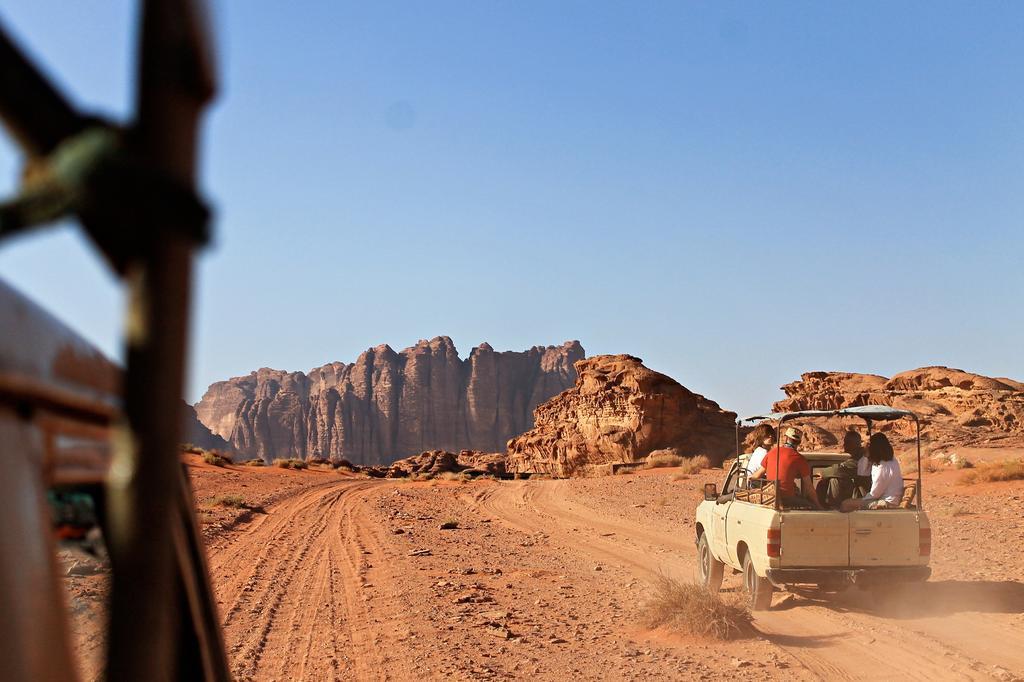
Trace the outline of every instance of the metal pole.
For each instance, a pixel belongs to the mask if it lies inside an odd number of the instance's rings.
[[[921,463],[921,446],[920,425],[920,421],[915,413],[914,417],[916,428],[917,460],[918,475],[917,490],[917,505],[919,510],[923,510],[922,483],[923,479]]]
[[[129,291],[128,318],[126,322],[127,368],[124,391],[126,420],[120,426],[110,486],[112,558],[115,566],[111,605],[107,679],[112,680],[161,680],[175,678],[179,618],[173,554],[179,460],[178,449],[190,295],[192,241],[156,215],[156,223],[140,227],[149,233],[142,253],[128,264],[125,277]],[[130,138],[144,163],[189,187],[194,186],[195,140],[199,113],[213,92],[209,69],[195,53],[199,20],[194,4],[172,0],[151,0],[143,3],[137,122]],[[145,646],[139,643],[140,632],[145,635]]]

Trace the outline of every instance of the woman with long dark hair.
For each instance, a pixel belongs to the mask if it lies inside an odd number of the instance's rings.
[[[875,432],[869,440],[867,458],[871,466],[871,488],[863,498],[846,500],[842,505],[843,512],[859,509],[876,509],[897,508],[901,501],[904,489],[902,475],[898,461],[895,457],[893,448],[887,437],[882,432]]]

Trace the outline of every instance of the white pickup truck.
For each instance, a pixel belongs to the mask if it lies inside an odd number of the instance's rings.
[[[767,482],[763,488],[749,488],[741,456],[737,458],[726,477],[721,494],[714,483],[705,486],[705,499],[696,510],[696,539],[698,551],[698,573],[702,584],[713,591],[720,589],[726,565],[743,575],[743,584],[752,610],[769,609],[774,589],[809,585],[824,590],[839,590],[851,584],[882,591],[898,583],[924,581],[930,576],[931,527],[921,504],[921,479],[905,480],[907,491],[899,509],[849,511],[782,509],[774,492],[778,482]],[[873,422],[911,417],[918,425],[918,459],[920,463],[920,427],[916,414],[884,406],[863,406],[840,410],[795,412],[757,417],[745,421],[772,420],[780,426],[785,422],[812,417],[857,416],[867,421],[869,433]],[[816,481],[834,465],[850,457],[844,453],[805,453]]]

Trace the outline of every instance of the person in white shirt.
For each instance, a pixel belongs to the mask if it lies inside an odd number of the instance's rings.
[[[776,446],[776,430],[772,425],[762,422],[755,427],[746,440],[757,445],[747,462],[746,467],[748,475],[753,473],[763,466],[764,458],[770,448]]]
[[[843,512],[859,509],[882,509],[898,507],[902,499],[904,488],[900,467],[888,438],[883,433],[875,433],[870,437],[866,459],[870,461],[871,485],[870,489],[865,497],[845,501],[842,505]]]

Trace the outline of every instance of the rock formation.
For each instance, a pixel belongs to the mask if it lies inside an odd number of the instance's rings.
[[[706,455],[714,462],[719,462],[734,449],[736,414],[721,410],[717,403],[691,392],[669,377],[646,368],[640,359],[629,355],[605,355],[579,361],[575,364],[578,375],[575,386],[537,407],[534,413],[535,427],[508,442],[507,469],[515,473],[546,473],[558,476],[598,473],[610,464],[639,461],[655,450],[671,447],[683,456]]]
[[[182,444],[191,444],[205,450],[218,450],[229,453],[232,447],[221,437],[212,433],[207,427],[198,420],[194,408],[183,401],[182,406]]]
[[[438,337],[397,353],[385,344],[363,352],[354,364],[331,363],[305,373],[266,369],[211,385],[196,408],[199,419],[215,433],[227,439],[241,457],[272,459],[282,457],[322,458],[337,462],[344,458],[359,465],[379,465],[431,449],[501,451],[509,438],[532,427],[532,410],[543,401],[572,385],[577,375],[573,363],[584,357],[584,350],[576,340],[558,346],[536,347],[524,352],[496,352],[486,342],[473,350],[467,360],[461,360],[450,338]]]
[[[773,411],[792,411],[810,409],[831,409],[870,404],[882,404],[912,410],[922,418],[922,435],[937,446],[964,445],[1024,445],[1024,384],[1010,379],[987,377],[947,367],[925,367],[900,373],[890,378],[876,375],[835,372],[812,372],[801,374],[801,380],[781,387],[788,397],[774,404]],[[913,437],[912,423],[904,421],[878,425],[897,439],[906,440]],[[813,433],[805,445],[810,448],[833,446],[836,440],[816,438]],[[835,433],[847,427],[835,420],[826,429]]]
[[[432,450],[394,462],[388,467],[362,467],[362,471],[374,477],[399,478],[415,477],[432,478],[445,473],[462,474],[468,477],[474,477],[486,475],[501,478],[506,477],[505,455],[501,453],[487,453],[471,450],[463,450],[457,454],[442,450]]]

